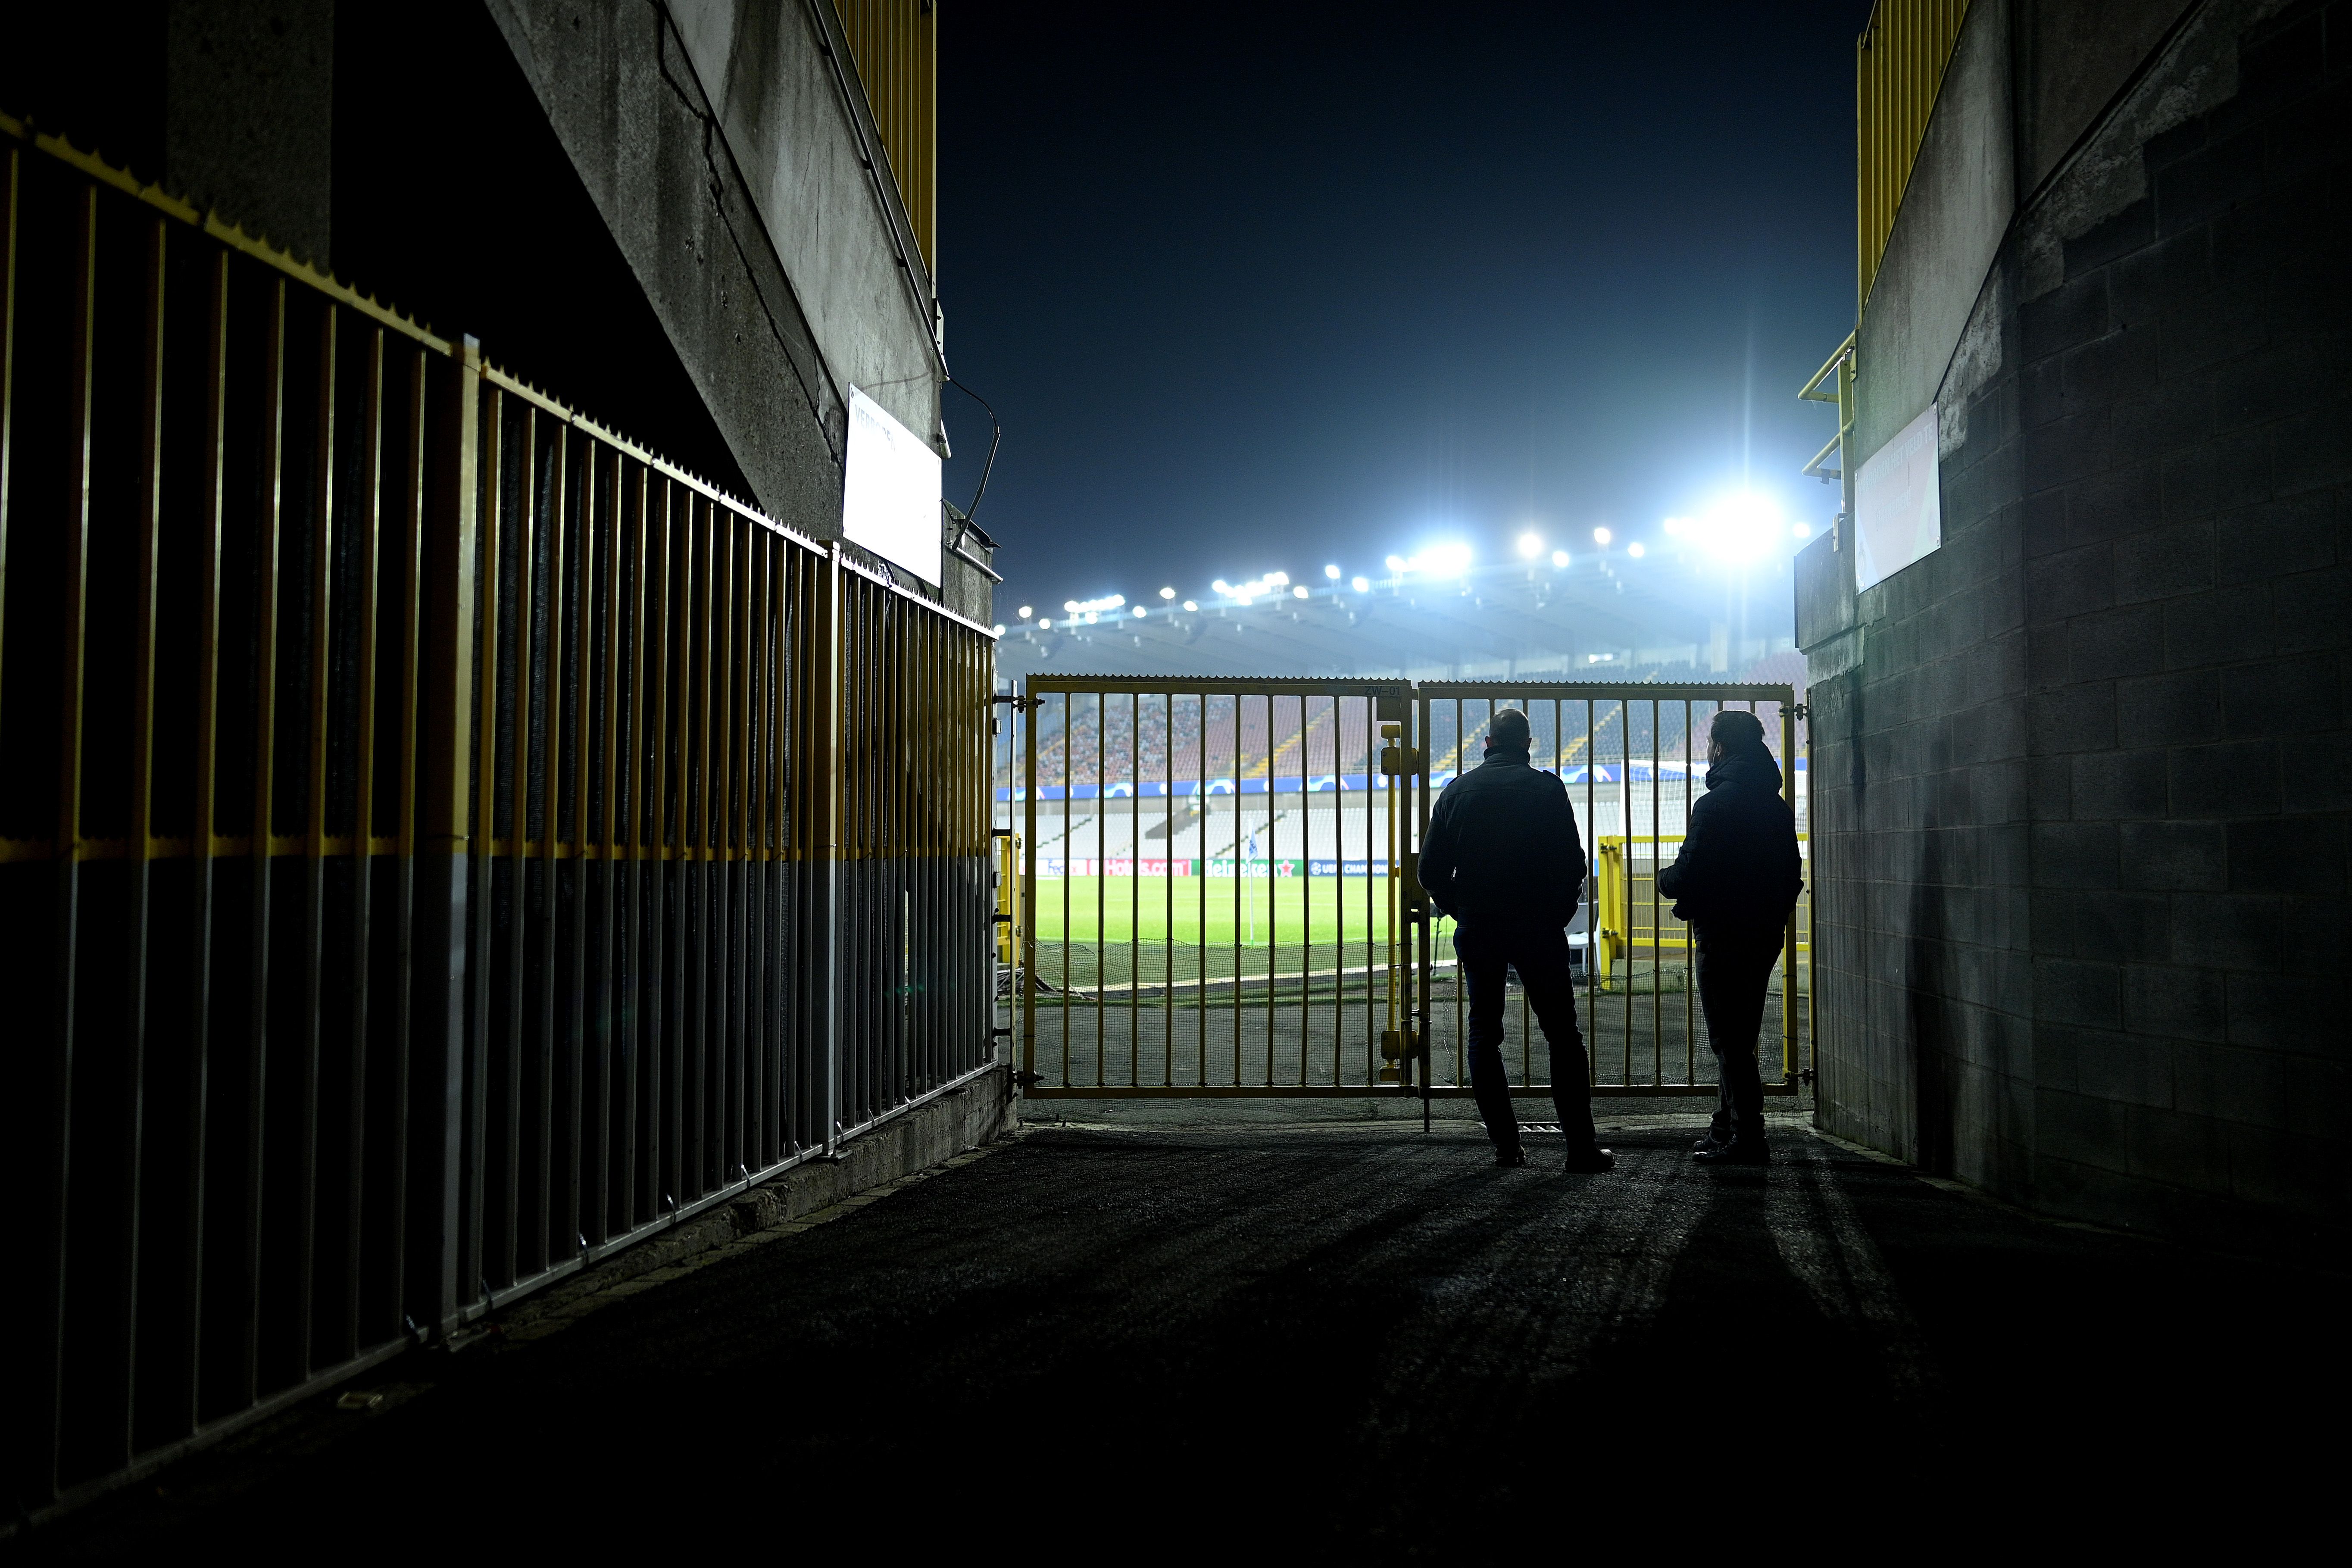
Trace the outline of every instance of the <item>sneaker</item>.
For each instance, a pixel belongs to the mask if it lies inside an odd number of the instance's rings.
[[[1711,1131],[1695,1142],[1693,1152],[1696,1157],[1712,1157],[1731,1145],[1733,1140],[1729,1137]]]
[[[1523,1167],[1528,1163],[1524,1148],[1514,1147],[1510,1149],[1496,1149],[1494,1163],[1498,1167],[1513,1168]]]
[[[1703,1147],[1691,1156],[1696,1162],[1706,1164],[1759,1166],[1770,1163],[1769,1146],[1762,1138],[1748,1141],[1737,1140],[1718,1146],[1710,1151]]]
[[[1564,1169],[1567,1173],[1599,1173],[1614,1170],[1613,1151],[1598,1147],[1580,1152],[1570,1152],[1565,1159]]]

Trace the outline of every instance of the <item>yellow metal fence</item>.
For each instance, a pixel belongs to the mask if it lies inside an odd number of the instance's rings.
[[[1856,46],[1858,311],[1865,306],[1968,7],[1968,0],[1877,0]]]
[[[37,1516],[141,1462],[396,1352],[712,1205],[991,1064],[990,633],[778,525],[414,322],[55,140],[0,122],[0,976],[10,1011],[0,1069],[0,1140],[25,1221],[8,1328],[26,1373],[6,1402],[10,1492]]]

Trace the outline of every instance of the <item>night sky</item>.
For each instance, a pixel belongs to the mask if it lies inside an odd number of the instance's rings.
[[[1000,611],[1171,584],[1186,595],[1276,568],[1302,578],[1332,561],[1352,573],[1445,538],[1495,560],[1528,524],[1571,549],[1601,523],[1635,538],[1745,482],[1818,527],[1835,510],[1835,493],[1796,471],[1833,430],[1831,411],[1792,395],[1850,328],[1853,315],[1853,47],[1868,4],[1748,4],[1709,5],[1118,7],[941,6],[939,269],[951,373],[995,405],[1005,437],[979,520],[1002,543]],[[950,390],[950,498],[968,501],[988,442],[985,417]]]

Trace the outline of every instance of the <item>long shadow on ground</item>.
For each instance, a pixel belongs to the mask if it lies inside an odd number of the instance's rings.
[[[202,1458],[29,1542],[44,1554],[273,1552],[465,1559],[482,1550],[612,1548],[637,1541],[773,1558],[932,1537],[940,1555],[1018,1538],[1060,1553],[1485,1556],[1515,1542],[1566,1547],[1620,1535],[1672,1554],[1751,1550],[1767,1518],[1843,1531],[1883,1515],[1900,1551],[2045,1507],[2122,1521],[2139,1509],[2228,1502],[2240,1478],[2314,1496],[2302,1423],[2342,1405],[2336,1279],[2041,1222],[1799,1136],[1768,1171],[1694,1168],[1685,1134],[1619,1135],[1620,1171],[1601,1178],[1492,1169],[1475,1132],[1353,1129],[1200,1133],[1044,1131],[842,1219],[626,1300],[535,1343],[411,1359],[380,1381],[425,1393],[284,1451]]]

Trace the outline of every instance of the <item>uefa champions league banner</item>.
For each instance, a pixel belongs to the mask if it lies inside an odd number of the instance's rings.
[[[1070,877],[1146,878],[1276,879],[1388,876],[1390,863],[1384,858],[1353,860],[1251,858],[1213,858],[1204,862],[1199,858],[1150,859],[1042,857],[1035,862],[1040,879],[1057,879]]]

